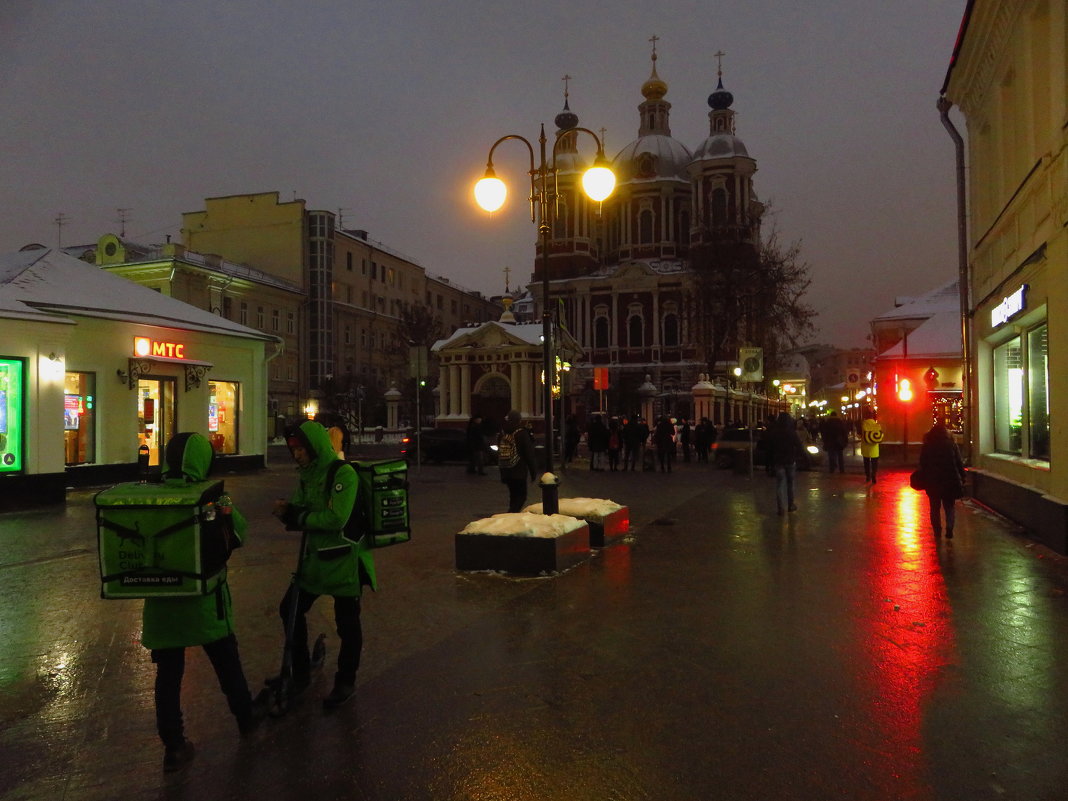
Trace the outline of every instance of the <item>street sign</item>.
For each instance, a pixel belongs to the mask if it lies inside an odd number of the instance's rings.
[[[853,368],[849,368],[846,375],[846,379],[845,383],[847,388],[859,388],[861,379],[861,375],[859,370]]]
[[[427,347],[420,345],[414,345],[409,347],[410,378],[419,379],[427,376]]]
[[[763,381],[764,376],[763,365],[763,354],[761,348],[739,348],[739,355],[738,360],[741,371],[739,380],[743,382],[758,382]]]

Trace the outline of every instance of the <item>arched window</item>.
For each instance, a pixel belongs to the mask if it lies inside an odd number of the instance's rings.
[[[607,308],[603,306],[597,306],[594,311],[593,332],[593,345],[595,349],[607,349],[609,346],[609,322],[607,314]]]
[[[712,221],[713,225],[725,225],[727,222],[727,194],[724,188],[720,187],[713,190],[711,197],[711,201]]]
[[[631,304],[628,308],[628,319],[627,323],[628,337],[628,347],[635,348],[639,348],[644,346],[644,322],[642,314],[642,308],[640,304]]]
[[[662,319],[662,342],[665,347],[676,347],[680,344],[679,327],[679,317],[677,311],[677,306],[673,302],[665,304]]]
[[[654,220],[652,211],[648,210],[643,210],[639,216],[639,244],[651,244],[653,241],[653,224]]]

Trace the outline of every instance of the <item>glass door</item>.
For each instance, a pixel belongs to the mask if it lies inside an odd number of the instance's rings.
[[[141,378],[138,383],[138,401],[139,445],[147,445],[149,449],[149,466],[160,466],[163,462],[163,450],[170,437],[174,435],[175,416],[176,378]]]

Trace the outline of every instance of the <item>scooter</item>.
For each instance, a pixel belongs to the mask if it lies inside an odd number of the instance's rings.
[[[275,677],[267,680],[267,687],[260,692],[256,701],[265,705],[268,715],[275,718],[284,716],[289,710],[295,697],[293,665],[293,639],[298,611],[299,588],[297,583],[303,567],[304,556],[307,543],[307,532],[302,532],[301,542],[296,569],[292,576],[291,582],[286,596],[289,601],[285,630],[285,639],[280,673]],[[310,668],[313,670],[323,664],[326,654],[325,633],[320,633],[312,646]]]

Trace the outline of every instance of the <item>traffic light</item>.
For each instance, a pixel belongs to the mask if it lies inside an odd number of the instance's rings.
[[[900,401],[904,403],[912,402],[914,395],[910,379],[903,377],[899,377],[897,381],[897,396]]]

